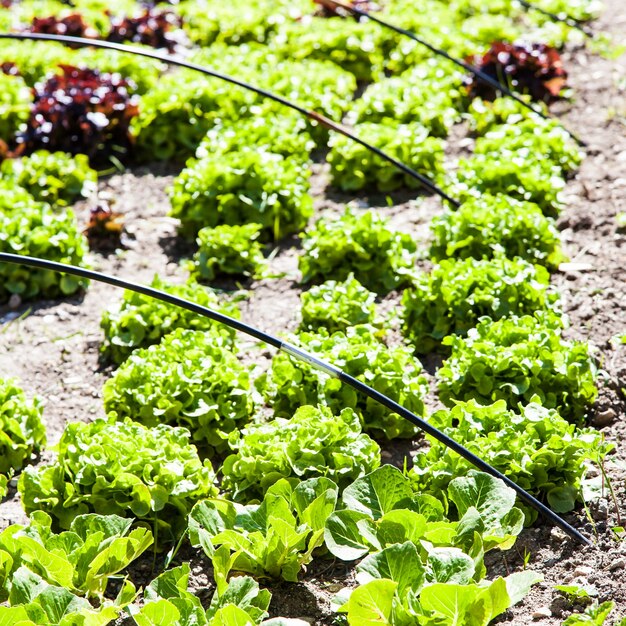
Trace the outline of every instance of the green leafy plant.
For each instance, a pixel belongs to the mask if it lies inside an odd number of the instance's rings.
[[[103,396],[105,410],[120,419],[128,417],[150,427],[163,423],[187,428],[190,432],[192,440],[205,455],[230,451],[228,443],[230,433],[240,428],[249,421],[256,407],[251,395],[248,371],[228,349],[221,345],[214,333],[179,328],[164,337],[160,344],[135,351],[104,385]]]
[[[540,154],[542,158],[551,162],[561,168],[562,172],[572,171],[581,163],[583,154],[559,122],[552,120],[545,120],[535,116],[513,124],[505,124],[491,128],[484,136],[477,138],[475,146],[475,154],[498,154],[504,145],[508,150],[515,151],[526,150],[532,154]]]
[[[0,167],[0,172],[5,178],[12,179],[20,186],[26,189],[36,200],[59,206],[66,206],[80,197],[88,197],[96,191],[97,177],[96,171],[90,168],[88,158],[83,154],[78,154],[74,156],[61,152],[50,153],[44,150],[39,150],[26,157],[4,160]]]
[[[42,402],[37,398],[29,402],[15,379],[8,379],[0,378],[0,475],[8,476],[12,471],[19,470],[30,461],[33,453],[37,453],[46,445],[46,434],[42,419]]]
[[[149,428],[129,420],[122,422],[97,421],[90,423],[73,422],[67,425],[58,444],[58,458],[54,463],[27,469],[21,474],[18,487],[27,514],[40,509],[51,515],[60,528],[68,529],[76,516],[92,512],[104,515],[116,514],[125,517],[133,517],[153,527],[155,542],[161,545],[177,539],[186,528],[186,516],[197,499],[215,496],[214,474],[209,462],[199,460],[195,447],[189,444],[189,432],[182,428],[175,428],[165,425]]]
[[[141,607],[134,605],[128,607],[135,623],[139,626],[224,626],[228,624],[246,626],[259,623],[266,616],[271,596],[269,591],[259,589],[258,583],[250,577],[233,577],[227,582],[219,576],[216,581],[217,587],[209,607],[205,611],[199,598],[188,590],[188,583],[190,571],[189,564],[185,563],[178,567],[165,571],[149,584],[144,593],[144,601]]]
[[[139,115],[133,119],[131,128],[136,138],[135,154],[138,159],[150,162],[155,160],[171,160],[183,162],[193,155],[206,134],[219,120],[228,119],[233,120],[249,114],[249,109],[254,101],[254,95],[221,81],[207,79],[203,76],[189,70],[181,70],[166,75],[142,97]]]
[[[363,287],[352,273],[343,281],[329,280],[301,294],[301,330],[314,330],[324,327],[329,333],[345,330],[349,327],[361,324],[366,324],[374,322],[376,310],[375,300],[376,294]]]
[[[325,532],[326,543],[332,554],[343,560],[365,557],[357,566],[357,582],[361,585],[352,592],[340,611],[347,613],[348,623],[355,626],[378,617],[393,625],[414,623],[418,616],[431,619],[426,624],[454,624],[450,617],[475,614],[474,600],[486,596],[498,599],[498,610],[489,602],[489,611],[482,613],[485,625],[498,613],[522,598],[533,583],[542,579],[533,572],[512,575],[507,580],[485,581],[484,553],[492,549],[510,549],[523,527],[523,513],[515,507],[515,493],[500,481],[486,474],[475,471],[451,482],[447,490],[448,499],[453,505],[459,521],[452,521],[444,513],[445,493],[434,496],[415,493],[410,480],[397,469],[387,465],[356,481],[343,492],[342,505],[328,519]]]
[[[330,19],[314,18],[311,22],[299,23],[294,21],[283,27],[269,44],[285,57],[305,60],[312,59],[324,61],[331,61],[340,68],[349,72],[359,81],[371,82],[381,77],[384,60],[379,42],[380,31],[375,24]]]
[[[226,458],[222,468],[224,489],[232,492],[233,499],[239,501],[249,501],[254,498],[261,498],[271,486],[282,478],[295,477],[305,479],[323,476],[332,480],[341,488],[359,476],[377,467],[380,462],[380,448],[367,434],[362,434],[359,419],[352,409],[346,408],[336,415],[327,407],[302,406],[298,409],[291,419],[276,418],[271,422],[263,424],[252,424],[239,433],[233,432],[230,443],[237,452]]]
[[[590,606],[582,613],[576,613],[571,615],[564,621],[562,626],[603,626],[611,613],[615,607],[615,603],[611,601],[607,601],[602,603],[595,603]],[[624,626],[626,623],[626,617],[619,622],[618,626]]]
[[[105,338],[100,350],[105,359],[119,365],[137,348],[146,348],[159,342],[164,336],[178,328],[186,328],[192,330],[211,331],[216,337],[216,343],[231,347],[235,340],[235,331],[209,319],[173,305],[130,291],[125,291],[121,302],[104,311],[101,322]],[[218,297],[217,293],[193,282],[180,285],[167,284],[156,275],[151,283],[152,287],[212,309],[224,314],[238,319],[240,314],[237,306]]]
[[[563,205],[562,192],[565,186],[561,168],[539,153],[532,152],[526,147],[509,149],[505,144],[499,144],[500,148],[497,152],[476,154],[468,159],[459,159],[457,171],[451,177],[450,193],[462,199],[481,196],[486,193],[494,195],[500,193],[521,200],[532,202],[540,206],[545,215],[556,217]]]
[[[413,238],[407,234],[391,230],[388,220],[375,211],[355,212],[347,208],[343,215],[337,219],[331,220],[319,219],[313,228],[308,230],[303,239],[303,254],[299,260],[299,268],[302,273],[304,283],[315,281],[332,279],[341,281],[346,279],[351,272],[359,282],[367,288],[379,294],[385,294],[408,283],[414,264],[417,247]]]
[[[474,98],[468,108],[468,112],[466,116],[471,129],[478,135],[483,135],[496,126],[502,124],[515,124],[527,119],[536,119],[535,115],[520,103],[508,97],[499,97],[492,102],[483,100],[479,98]],[[542,103],[534,102],[534,106],[547,111],[547,107]]]
[[[253,117],[236,120],[225,120],[211,128],[200,144],[196,152],[196,158],[201,159],[211,154],[238,151],[251,146],[264,152],[270,152],[287,157],[293,156],[305,163],[310,153],[315,147],[315,143],[307,129],[307,122],[304,117],[294,112],[278,114],[272,106],[259,107]]]
[[[309,194],[308,171],[306,164],[272,153],[245,149],[240,151],[223,154],[210,154],[201,159],[188,161],[186,169],[176,178],[169,192],[172,205],[171,216],[181,220],[180,232],[187,237],[194,237],[201,228],[218,226],[223,224],[238,225],[254,222],[261,224],[265,235],[278,239],[302,229],[312,214],[312,199]]]
[[[0,252],[31,256],[74,265],[82,265],[86,250],[85,239],[80,233],[73,212],[69,211],[57,213],[47,205],[33,201],[29,203],[22,203],[16,210],[0,211]],[[88,282],[84,279],[43,269],[39,269],[11,264],[0,263],[0,303],[6,303],[12,294],[17,294],[24,300],[39,298],[54,298],[64,295],[70,295],[87,286]]]
[[[596,371],[587,343],[566,341],[561,337],[564,320],[553,313],[539,312],[534,316],[512,317],[499,320],[484,319],[463,338],[456,336],[445,337],[443,344],[451,347],[451,355],[437,372],[439,397],[446,406],[453,406],[457,401],[474,399],[481,404],[490,404],[497,400],[504,400],[511,410],[534,399],[547,408],[557,409],[562,417],[578,423],[582,422],[586,411],[596,398],[598,391],[595,383]]]
[[[382,122],[419,123],[428,129],[430,135],[437,137],[446,137],[450,128],[460,117],[458,110],[463,98],[461,91],[459,75],[432,58],[429,62],[420,65],[398,76],[387,78],[370,85],[360,99],[356,101],[353,116],[358,123],[367,122],[381,123]]]
[[[331,138],[329,145],[331,149],[327,158],[331,168],[332,184],[345,191],[353,191],[365,188],[374,188],[380,191],[391,191],[404,186],[412,188],[420,187],[421,183],[401,171],[394,165],[386,161],[363,146],[344,136],[337,134]],[[428,129],[418,123],[391,123],[387,120],[380,124],[368,122],[358,123],[354,129],[355,134],[365,141],[384,150],[389,154],[417,171],[431,178],[437,178],[443,174],[444,145],[441,139],[428,136]]]
[[[484,193],[480,198],[466,200],[458,210],[449,210],[440,216],[434,218],[431,227],[433,238],[430,250],[431,257],[438,262],[446,258],[464,259],[471,257],[479,259],[490,258],[502,254],[510,258],[517,257],[553,270],[566,259],[561,249],[559,233],[553,219],[544,216],[540,208],[533,203],[520,201],[505,195],[492,196]]]
[[[479,580],[487,573],[482,560],[485,551],[497,548],[505,550],[510,548],[523,527],[523,512],[515,506],[515,493],[500,481],[483,473],[472,471],[468,476],[456,478],[435,495],[417,493],[410,478],[393,466],[385,465],[358,479],[343,491],[341,504],[326,522],[325,539],[329,551],[338,558],[349,561],[361,558],[370,553],[378,558],[381,550],[407,542],[426,548],[421,557],[427,562],[418,564],[417,569],[422,582],[444,582],[459,574],[467,582],[472,579]],[[449,499],[455,505],[458,519],[446,514]],[[451,562],[448,567],[441,568],[447,557]],[[476,543],[475,531],[480,536]]]
[[[12,143],[16,135],[21,128],[27,121],[29,117],[32,98],[30,91],[22,78],[18,76],[12,76],[4,74],[0,72],[0,139],[7,144]]]
[[[261,503],[244,506],[235,504],[225,500],[206,500],[195,505],[189,516],[189,533],[192,546],[200,546],[212,560],[216,579],[226,580],[230,571],[238,571],[252,574],[256,577],[282,578],[288,581],[297,582],[299,573],[312,559],[313,551],[324,544],[324,526],[330,514],[334,511],[337,498],[337,486],[330,479],[320,477],[293,484],[282,478],[269,488]]]
[[[415,346],[418,353],[426,353],[439,347],[444,337],[450,334],[465,335],[484,315],[495,320],[506,316],[531,314],[538,310],[551,309],[558,297],[548,290],[549,274],[544,267],[533,265],[519,258],[513,259],[499,256],[492,259],[443,260],[428,274],[423,274],[417,277],[412,288],[406,290],[403,295],[403,333]]]
[[[190,271],[193,277],[199,281],[212,281],[218,276],[228,275],[239,276],[255,276],[260,274],[265,265],[265,260],[263,254],[263,246],[257,241],[262,229],[260,224],[251,223],[240,225],[223,225],[212,228],[204,228],[199,231],[197,241],[199,248],[190,265]]]
[[[612,447],[604,443],[602,435],[594,429],[578,429],[560,416],[556,410],[545,408],[534,402],[520,408],[518,412],[510,411],[503,400],[484,407],[471,399],[469,402],[459,402],[453,409],[435,412],[430,419],[432,424],[451,436],[481,458],[489,459],[491,464],[524,489],[535,495],[545,497],[553,510],[562,513],[573,509],[580,496],[581,481],[589,462],[601,459]],[[414,468],[410,472],[416,488],[438,495],[454,478],[462,475],[471,469],[471,465],[437,441],[430,438],[430,451],[416,455]],[[529,510],[531,518],[535,513]]]
[[[348,374],[366,383],[419,415],[424,415],[425,409],[423,400],[428,390],[428,384],[420,363],[412,354],[412,349],[405,346],[387,347],[382,341],[376,330],[370,326],[356,326],[330,334],[321,327],[317,333],[302,332],[295,339],[295,343],[316,356],[332,363]],[[278,416],[289,416],[302,404],[324,404],[336,413],[345,407],[353,408],[360,418],[363,430],[382,438],[411,437],[418,431],[414,425],[367,397],[358,394],[349,386],[302,361],[293,359],[282,351],[275,355],[264,383],[264,394]]]
[[[87,596],[102,601],[109,580],[142,554],[153,542],[152,533],[144,527],[131,530],[132,520],[113,515],[99,515],[91,514],[76,516],[66,531],[56,534],[51,529],[52,517],[41,511],[34,511],[28,526],[13,524],[0,534],[0,580],[5,582],[0,587],[0,596],[4,600],[20,591],[13,576],[19,568],[27,569],[51,585],[57,585],[76,595]]]
[[[76,595],[62,586],[50,585],[41,577],[22,566],[13,575],[13,592],[9,598],[9,604],[0,606],[0,623],[23,626],[75,626],[79,624],[93,626],[107,626],[120,615],[122,607],[134,598],[134,587],[125,585],[114,603],[106,602],[96,609],[87,599]]]

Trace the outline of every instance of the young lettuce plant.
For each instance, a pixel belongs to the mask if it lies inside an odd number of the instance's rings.
[[[81,624],[92,626],[107,626],[119,617],[123,608],[134,599],[135,593],[133,585],[124,585],[114,602],[105,602],[98,608],[94,608],[87,599],[76,595],[64,587],[48,584],[43,578],[24,567],[19,567],[12,577],[13,587],[7,603],[0,606],[0,623],[9,625],[30,626],[74,626]]]
[[[310,153],[315,147],[315,143],[307,129],[307,121],[305,117],[293,111],[278,113],[271,103],[259,108],[252,117],[234,121],[224,120],[210,130],[199,146],[196,152],[196,158],[201,159],[211,154],[241,150],[252,145],[260,151],[279,154],[285,157],[294,157],[301,162],[306,162],[309,158]]]
[[[145,528],[130,529],[134,520],[112,515],[87,514],[74,517],[67,531],[57,534],[52,531],[52,518],[42,511],[33,511],[28,527],[16,524],[10,526],[0,534],[0,597],[3,601],[19,592],[19,586],[14,577],[18,569],[27,570],[51,585],[57,585],[76,595],[86,596],[102,603],[107,585],[110,579],[124,569],[144,552],[153,542],[152,532]],[[128,591],[133,587],[127,581]]]
[[[230,451],[229,435],[249,422],[255,410],[248,371],[230,350],[222,345],[214,333],[179,329],[164,337],[160,344],[135,351],[104,385],[103,396],[105,410],[119,419],[128,417],[149,427],[165,424],[185,427],[190,431],[192,441],[199,447],[201,452],[209,456]]]
[[[222,154],[210,154],[200,159],[189,159],[186,167],[175,180],[169,192],[172,205],[171,216],[180,219],[180,233],[191,239],[204,227],[214,227],[222,225],[240,225],[253,222],[260,224],[266,237],[276,240],[299,231],[305,226],[313,211],[312,199],[309,193],[308,164],[282,155],[246,148],[239,151]]]
[[[565,320],[551,312],[537,312],[534,316],[512,317],[499,320],[484,319],[463,338],[456,336],[445,337],[443,344],[451,347],[451,355],[437,372],[439,397],[446,406],[452,407],[458,402],[472,399],[487,406],[497,400],[504,400],[510,410],[534,400],[549,409],[557,409],[562,417],[576,423],[583,422],[586,411],[597,397],[596,370],[588,343],[566,341],[562,336]]]
[[[33,201],[21,202],[7,210],[0,210],[0,252],[26,255],[74,265],[83,265],[86,250],[86,241],[79,231],[74,213],[70,210],[58,213],[46,204]],[[13,294],[19,295],[23,301],[38,298],[53,298],[70,295],[87,286],[88,282],[84,279],[40,269],[29,268],[16,265],[0,264],[0,303],[6,303]],[[19,187],[14,187],[18,192],[18,197],[23,198]]]
[[[405,174],[394,165],[386,161],[363,146],[342,135],[336,135],[330,138],[329,145],[331,149],[327,158],[331,168],[332,184],[345,191],[354,191],[366,188],[374,188],[384,193],[406,186],[416,188],[422,184]],[[384,150],[413,169],[432,178],[437,178],[443,175],[444,144],[441,139],[429,136],[429,130],[419,123],[397,124],[386,121],[380,124],[364,122],[355,126],[354,131],[362,139]]]
[[[319,477],[300,482],[281,479],[269,488],[261,503],[244,506],[235,504],[226,500],[205,500],[195,505],[189,516],[189,533],[191,544],[196,547],[200,546],[212,561],[217,581],[226,581],[232,570],[251,574],[256,577],[280,578],[296,583],[303,568],[312,560],[314,550],[324,544],[324,526],[330,514],[334,511],[337,498],[337,485],[327,478]]]
[[[131,605],[127,608],[137,626],[155,626],[159,624],[163,626],[223,626],[230,624],[234,626],[253,626],[261,623],[266,616],[271,597],[269,590],[261,590],[257,582],[250,577],[232,577],[228,582],[221,577],[217,579],[217,588],[213,596],[209,607],[205,611],[199,598],[188,590],[188,583],[190,571],[189,564],[185,563],[181,566],[163,572],[145,588],[143,606]]]
[[[390,397],[418,415],[424,415],[425,409],[423,400],[428,390],[428,383],[420,362],[412,355],[413,349],[405,346],[387,347],[381,340],[382,334],[371,326],[362,325],[348,328],[345,332],[337,331],[330,336],[323,327],[316,333],[302,332],[294,338],[294,342],[319,357],[333,363],[350,375],[364,382]],[[336,413],[347,407],[354,409],[359,417],[364,431],[382,438],[410,438],[416,434],[417,427],[370,399],[358,394],[351,388],[302,361],[296,360],[284,353],[277,353],[272,360],[272,365],[264,380],[259,380],[259,386],[264,386],[264,395],[278,416],[289,416],[302,404],[324,404]]]
[[[581,429],[563,419],[556,410],[546,408],[534,402],[520,408],[518,412],[510,411],[502,400],[485,407],[471,400],[457,403],[452,409],[435,412],[430,419],[433,425],[451,436],[481,458],[488,458],[493,466],[530,493],[538,497],[546,498],[552,509],[559,513],[571,511],[580,497],[581,481],[589,463],[601,460],[612,447],[604,442],[602,434],[593,429]],[[462,476],[472,469],[470,464],[438,442],[430,438],[430,451],[416,455],[410,474],[416,489],[438,496],[455,477]],[[527,514],[532,518],[534,512],[528,509]]]
[[[495,320],[508,316],[531,314],[536,311],[550,309],[556,303],[557,295],[549,291],[549,273],[544,267],[533,265],[522,259],[509,259],[503,256],[498,256],[491,259],[442,260],[429,274],[422,274],[415,280],[412,288],[406,290],[403,295],[403,334],[415,345],[417,353],[427,353],[439,347],[445,336],[452,334],[464,336],[484,315]]]
[[[454,507],[459,521],[450,521],[444,513],[445,493],[441,499],[415,492],[408,478],[391,466],[383,466],[371,474],[358,480],[343,492],[341,507],[328,518],[325,534],[326,543],[332,554],[343,560],[365,557],[357,567],[357,580],[361,585],[352,592],[340,611],[347,614],[348,623],[357,626],[377,615],[385,617],[386,623],[398,626],[426,618],[425,624],[448,624],[454,615],[470,616],[488,599],[498,598],[496,603],[488,602],[489,610],[481,613],[484,625],[509,606],[522,599],[532,584],[542,579],[531,571],[511,575],[507,579],[485,580],[486,570],[483,560],[485,552],[492,549],[510,549],[523,527],[523,513],[515,507],[515,493],[501,482],[486,474],[475,471],[451,482],[446,497]]]
[[[91,423],[74,422],[67,425],[58,444],[58,457],[54,463],[35,468],[29,467],[21,474],[18,487],[26,513],[41,510],[51,515],[59,528],[68,529],[76,516],[92,512],[103,515],[113,514],[136,519],[153,528],[156,543],[161,545],[177,540],[186,528],[186,517],[196,500],[216,495],[215,477],[209,461],[201,462],[195,447],[189,444],[189,432],[182,428],[175,428],[165,425],[149,428],[129,420],[122,422],[110,422],[98,420]]]
[[[22,77],[7,75],[0,72],[0,139],[6,144],[10,145],[13,141],[17,133],[22,129],[29,118],[32,99],[31,92]]]
[[[14,471],[20,471],[23,466],[31,461],[31,457],[42,449],[46,443],[46,434],[42,419],[42,402],[37,398],[29,402],[15,379],[8,379],[0,378],[0,474],[6,478]]]
[[[257,240],[261,233],[262,225],[253,223],[229,226],[225,224],[214,228],[204,228],[199,231],[197,241],[199,248],[188,267],[192,277],[200,282],[212,282],[216,277],[231,276],[239,276],[254,277],[260,275],[266,264],[263,254],[263,247]]]
[[[303,254],[299,260],[299,268],[302,273],[304,283],[331,279],[343,281],[352,273],[359,282],[368,289],[382,295],[408,284],[415,261],[416,245],[414,240],[410,235],[389,229],[389,220],[374,211],[355,212],[348,207],[342,216],[333,220],[320,219],[303,237]]]
[[[566,258],[561,249],[559,232],[553,219],[544,216],[541,210],[536,204],[520,201],[502,194],[494,195],[485,194],[479,198],[469,199],[457,210],[449,210],[433,219],[431,226],[433,238],[430,250],[431,258],[437,262],[447,258],[462,259],[470,258],[485,259],[501,255],[511,258],[517,257],[538,265],[542,265],[551,270],[555,270]]]
[[[226,346],[234,345],[235,331],[211,320],[167,303],[130,291],[125,291],[121,302],[104,312],[101,321],[105,339],[101,347],[101,352],[105,359],[119,365],[136,349],[145,348],[158,343],[164,336],[178,328],[194,330],[211,331],[215,337],[216,343]],[[216,292],[192,282],[181,285],[172,285],[164,282],[156,275],[150,286],[210,308],[227,315],[238,319],[240,315],[239,309],[235,304],[220,299]]]
[[[37,150],[27,157],[4,160],[0,167],[0,173],[6,180],[11,180],[28,191],[37,201],[46,202],[53,206],[61,207],[69,205],[81,197],[86,198],[92,195],[96,191],[97,185],[97,172],[90,167],[88,158],[83,153],[72,156],[63,152],[57,152],[51,153],[45,150]]]
[[[224,477],[222,487],[231,492],[234,500],[243,502],[262,497],[273,484],[283,478],[298,478],[303,480],[316,477],[327,477],[342,488],[358,477],[378,467],[380,460],[380,447],[367,435],[361,432],[361,425],[357,416],[351,408],[345,408],[337,416],[327,407],[302,406],[288,419],[277,418],[266,424],[251,424],[240,433],[232,432],[230,444],[237,452],[227,457],[221,469]]]
[[[539,206],[545,215],[556,218],[564,204],[563,193],[565,183],[560,166],[525,147],[509,149],[506,145],[500,144],[498,152],[478,153],[469,158],[459,160],[458,168],[451,178],[449,193],[454,196],[463,200],[473,197],[477,198],[486,193],[494,195],[501,193],[523,201],[533,202]]]
[[[323,327],[330,334],[339,331],[344,331],[349,327],[364,324],[371,324],[375,321],[376,307],[375,302],[376,294],[368,290],[355,278],[353,274],[349,274],[345,281],[329,280],[301,294],[301,320],[300,329],[306,331],[315,331]]]
[[[447,137],[450,127],[460,118],[459,107],[463,98],[460,88],[461,81],[458,73],[452,72],[439,61],[433,59],[405,72],[400,76],[394,76],[382,80],[369,86],[361,98],[356,101],[353,116],[356,122],[370,122],[379,123],[392,121],[403,123],[420,123],[428,130],[430,135],[436,137]]]

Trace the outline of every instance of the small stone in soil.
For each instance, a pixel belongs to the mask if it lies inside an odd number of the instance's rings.
[[[8,305],[10,309],[14,310],[20,307],[20,306],[22,302],[21,297],[17,294],[12,294],[9,299]]]
[[[610,571],[614,571],[620,569],[624,569],[626,566],[626,559],[622,558],[620,558],[615,561],[609,565],[609,569]]]
[[[549,607],[542,606],[544,607],[538,607],[532,614],[532,618],[535,620],[541,619],[548,618],[552,617],[552,613]]]

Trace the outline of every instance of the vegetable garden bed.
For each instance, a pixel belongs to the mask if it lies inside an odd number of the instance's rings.
[[[250,98],[248,93],[172,69],[158,79],[157,63],[50,46],[60,57],[125,72],[137,83],[138,118],[117,120],[114,147],[89,155],[94,159],[125,159],[123,139],[128,124],[137,137],[130,166],[98,176],[97,189],[85,161],[76,167],[60,159],[37,166],[49,176],[45,181],[8,158],[0,173],[0,218],[27,207],[30,216],[73,208],[63,228],[78,249],[94,206],[108,206],[121,215],[125,228],[121,246],[90,253],[84,258],[95,269],[146,284],[185,284],[190,275],[221,290],[205,299],[242,320],[285,337],[380,389],[420,416],[425,416],[562,514],[595,543],[583,548],[524,508],[529,528],[510,494],[428,440],[400,418],[269,347],[182,314],[129,299],[119,312],[122,291],[94,282],[85,291],[47,277],[0,273],[0,380],[15,378],[25,397],[0,385],[0,410],[15,412],[39,396],[48,444],[35,426],[30,449],[23,455],[14,438],[11,462],[18,471],[0,505],[0,528],[29,524],[28,513],[40,509],[51,515],[54,532],[71,528],[80,539],[73,549],[96,530],[75,515],[95,512],[143,520],[132,532],[124,521],[109,522],[106,530],[125,546],[119,569],[137,589],[101,573],[49,578],[34,563],[43,561],[30,544],[17,548],[0,534],[0,556],[20,550],[20,571],[0,558],[0,600],[7,589],[38,584],[27,569],[95,606],[106,598],[100,623],[135,623],[119,605],[134,605],[138,624],[198,624],[175,620],[166,601],[174,586],[188,588],[208,607],[227,587],[239,600],[248,584],[248,618],[224,614],[210,624],[259,624],[269,598],[244,573],[272,593],[268,617],[297,618],[318,625],[347,623],[337,608],[355,588],[348,614],[351,625],[419,623],[386,609],[417,588],[424,625],[602,623],[575,620],[596,603],[616,604],[606,624],[626,618],[626,55],[611,59],[584,47],[572,33],[563,54],[572,101],[553,104],[550,111],[586,142],[585,156],[550,122],[533,132],[543,137],[530,148],[543,152],[540,159],[525,156],[523,121],[486,136],[481,124],[495,125],[477,103],[467,102],[454,67],[425,62],[419,48],[397,40],[390,50],[374,25],[331,19],[280,24],[289,17],[289,5],[276,4],[275,14],[283,18],[255,23],[223,12],[219,19],[197,0],[168,7],[180,15],[196,60],[289,95],[293,91],[301,103],[345,120],[363,137],[435,180],[463,202],[457,223],[436,196],[424,195],[392,167],[346,140]],[[487,50],[489,28],[513,38],[532,25],[523,19],[465,14],[455,25],[466,37],[436,42],[461,57],[470,45]],[[30,43],[1,42],[0,61],[17,51],[24,81],[29,87],[48,71],[48,61],[27,59]],[[592,29],[610,35],[616,45],[626,34],[626,7],[609,0]],[[472,189],[496,193],[501,180],[519,180],[530,194],[505,201],[472,200]],[[270,531],[299,543],[283,561],[269,553]],[[129,486],[115,481],[116,471],[154,479],[160,488],[146,495],[137,478]],[[497,146],[512,150],[499,157],[503,169],[484,167],[482,179],[474,172]],[[190,523],[190,543],[185,538],[169,566],[182,566],[159,580],[170,551]],[[600,467],[593,465],[581,482],[581,461],[612,445]],[[263,556],[254,562],[235,550],[235,542],[252,541]],[[43,537],[51,519],[34,512],[31,532]],[[240,507],[265,500],[280,519]],[[225,52],[249,44],[249,68]],[[545,22],[536,33],[559,42],[564,32]],[[204,614],[193,597],[179,591],[179,606]],[[476,3],[436,3],[428,5],[437,13]],[[494,598],[505,605],[526,595],[513,589],[531,588],[521,603],[484,609]],[[5,10],[29,20],[29,2]],[[425,81],[429,88],[415,94],[404,81]],[[236,505],[214,500],[218,483]],[[106,26],[87,12],[86,21],[102,34]],[[181,294],[196,301],[199,287],[180,287]],[[470,611],[456,623],[447,610]],[[502,251],[493,253],[495,234],[501,234]],[[415,30],[424,18],[404,16]],[[389,21],[401,19],[400,8],[389,10]],[[106,427],[100,419],[112,414],[119,420]],[[26,140],[36,145],[41,132],[33,130]],[[204,465],[188,445],[186,427]],[[164,104],[171,93],[179,94],[172,107]]]

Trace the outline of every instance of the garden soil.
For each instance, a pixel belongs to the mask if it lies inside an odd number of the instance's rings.
[[[615,528],[626,525],[626,411],[624,397],[626,386],[626,345],[615,340],[615,336],[626,332],[626,227],[620,231],[615,217],[626,210],[626,55],[611,60],[574,47],[564,55],[574,99],[554,109],[567,126],[588,143],[586,160],[567,188],[567,205],[558,222],[569,261],[551,279],[571,320],[568,337],[592,341],[600,364],[600,395],[588,418],[617,447],[604,466],[607,478],[600,487],[600,497],[566,519],[593,540],[594,547],[580,547],[558,530],[540,523],[522,533],[513,550],[488,556],[490,576],[504,575],[525,567],[541,572],[545,578],[524,601],[498,618],[501,624],[553,626],[583,606],[571,602],[553,586],[565,584],[585,585],[598,601],[613,600],[617,606],[608,623],[626,615],[626,538]],[[112,373],[98,359],[103,336],[99,323],[103,309],[120,299],[121,293],[108,286],[93,283],[84,295],[70,299],[0,308],[0,376],[18,376],[28,395],[42,397],[50,445],[57,442],[67,421],[88,421],[104,415],[101,397],[102,384]],[[93,254],[89,260],[95,269],[147,284],[156,273],[173,282],[183,282],[187,275],[179,260],[194,253],[176,238],[176,221],[167,216],[169,205],[166,189],[178,171],[176,167],[137,168],[100,181],[99,199],[125,215],[128,248],[107,255]],[[292,238],[273,251],[271,266],[273,277],[239,286],[249,294],[241,303],[244,320],[278,335],[297,329],[300,289],[297,262],[299,240]],[[355,584],[353,564],[318,558],[297,583],[273,583],[271,615],[299,618],[310,625],[332,625],[331,597],[342,587]],[[328,189],[327,167],[320,163],[314,166],[313,184],[317,216],[338,213],[348,201],[359,207],[375,207],[391,217],[393,225],[414,235],[426,250],[429,222],[442,209],[439,200],[408,194],[350,196]],[[617,44],[626,42],[626,3],[622,0],[606,0],[606,14],[594,24],[594,30],[608,32]],[[209,600],[213,590],[209,561],[185,546],[176,559],[191,561],[193,587],[203,600]],[[26,520],[13,484],[8,498],[0,506],[0,528]],[[138,586],[148,583],[163,560],[163,555],[147,556],[134,565],[128,573]],[[269,364],[272,353],[266,347],[242,340],[242,359],[261,370]],[[402,465],[405,456],[421,444],[417,442],[383,444],[383,461]],[[460,130],[449,140],[448,153],[452,157],[467,149],[468,142],[459,141]],[[435,355],[423,362],[431,377],[442,360]],[[398,294],[386,298],[381,307],[390,312],[398,306]],[[89,213],[88,201],[75,206],[84,224]],[[440,407],[434,391],[426,402],[430,410]],[[38,463],[53,460],[54,453],[46,450]]]

